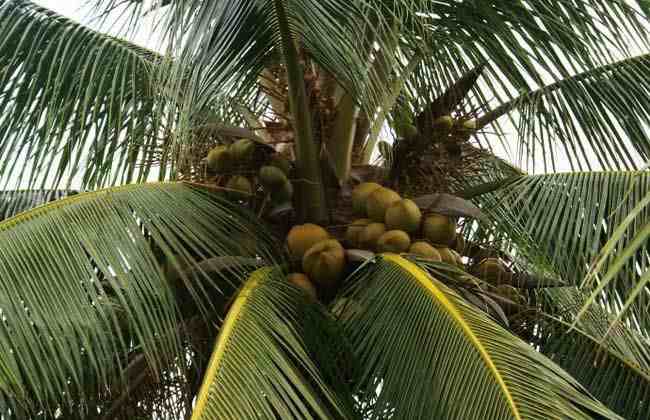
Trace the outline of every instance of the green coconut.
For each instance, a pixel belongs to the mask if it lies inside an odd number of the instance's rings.
[[[433,127],[434,131],[440,131],[449,132],[453,127],[456,121],[449,115],[444,115],[439,117],[433,121]]]
[[[366,204],[366,210],[368,217],[377,222],[384,222],[385,220],[386,212],[391,205],[401,200],[401,198],[398,193],[390,189],[383,187],[372,192],[368,197]]]
[[[219,145],[210,150],[207,157],[207,163],[209,168],[213,171],[217,173],[223,173],[228,171],[231,167],[232,157],[227,146]]]
[[[359,236],[366,226],[372,223],[371,219],[364,218],[362,219],[358,219],[352,222],[348,227],[345,234],[345,239],[351,248],[357,248],[360,246],[359,241]]]
[[[436,249],[440,255],[442,262],[452,265],[457,265],[457,261],[455,256],[452,251],[452,250],[447,247],[438,247],[440,248],[436,248]]]
[[[308,276],[302,273],[292,273],[287,276],[287,280],[294,285],[301,289],[310,297],[315,300],[317,299],[317,292],[315,287],[311,281],[310,281]]]
[[[302,266],[305,273],[313,282],[317,286],[328,291],[336,286],[345,268],[345,251],[341,244],[335,239],[329,239],[317,243],[308,249],[302,259]]]
[[[255,148],[255,142],[249,139],[239,139],[230,145],[229,149],[233,160],[239,163],[247,161],[251,158],[254,152]]]
[[[419,228],[422,220],[422,215],[418,206],[412,200],[404,199],[394,203],[387,209],[385,217],[385,223],[388,229],[395,230],[402,230],[408,233],[416,232]]]
[[[294,193],[293,184],[287,179],[282,185],[281,187],[271,192],[271,199],[274,203],[279,204],[283,204],[291,201]]]
[[[229,191],[228,190],[228,194],[231,198],[241,200],[249,198],[253,193],[253,188],[251,183],[245,176],[235,175],[227,182],[226,187]]]
[[[437,249],[428,243],[423,241],[417,241],[412,244],[409,249],[409,253],[435,261],[439,262],[443,260],[442,259],[440,254]]]
[[[377,248],[378,252],[382,252],[401,253],[405,252],[409,249],[411,242],[409,235],[405,231],[399,230],[390,230],[380,236],[377,241]]]
[[[497,258],[484,258],[478,265],[477,270],[479,277],[488,282],[492,284],[497,285],[502,284],[506,280],[507,276],[507,271],[503,263]]]
[[[426,239],[432,243],[449,246],[454,242],[456,235],[456,226],[453,220],[449,216],[438,214],[431,214],[424,219],[423,226],[423,233]]]
[[[356,214],[361,215],[366,215],[366,203],[369,195],[376,190],[383,187],[377,183],[371,182],[365,182],[356,186],[352,191],[352,200],[353,210]]]
[[[385,224],[381,223],[370,223],[362,230],[358,237],[358,243],[360,248],[373,251],[376,249],[378,238],[386,232]]]
[[[297,259],[302,259],[307,250],[317,243],[329,239],[329,233],[322,227],[314,224],[309,223],[302,225],[297,225],[291,228],[287,236],[287,245],[292,256]]]
[[[289,176],[291,169],[291,162],[286,158],[280,154],[276,153],[270,158],[269,165],[276,167],[282,170],[286,176]]]
[[[471,118],[462,122],[462,129],[466,131],[476,131],[477,127],[477,121],[475,118]]]
[[[269,191],[273,191],[279,189],[283,186],[287,180],[287,176],[285,174],[280,168],[273,166],[268,165],[260,167],[259,175],[259,179],[261,184]]]
[[[398,131],[401,136],[406,139],[410,139],[416,137],[418,134],[418,130],[416,126],[412,124],[408,123],[404,123],[406,124],[403,124],[398,127]]]

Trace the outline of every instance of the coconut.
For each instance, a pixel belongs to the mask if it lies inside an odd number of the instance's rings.
[[[283,184],[288,180],[285,174],[280,168],[273,166],[267,165],[269,166],[261,166],[259,173],[259,179],[261,184],[269,191],[273,191],[282,188]]]
[[[486,258],[481,261],[478,266],[478,273],[481,278],[488,282],[493,284],[498,285],[504,282],[507,272],[502,262],[497,258]]]
[[[279,153],[274,154],[269,162],[269,165],[276,167],[282,170],[286,176],[289,176],[291,169],[291,162],[286,158]]]
[[[307,250],[302,259],[302,266],[304,271],[314,284],[326,290],[335,287],[345,267],[345,251],[341,244],[335,238],[318,242]]]
[[[476,131],[477,127],[477,122],[475,118],[472,118],[467,120],[463,121],[462,125],[462,129],[465,131],[472,131],[470,132]]]
[[[229,150],[232,156],[233,160],[239,163],[249,160],[252,156],[255,149],[255,144],[252,140],[248,139],[239,139],[230,145]]]
[[[391,230],[386,232],[379,237],[377,241],[377,248],[378,252],[383,252],[400,253],[405,252],[409,249],[411,241],[409,235],[405,232],[401,230]]]
[[[360,246],[359,241],[359,237],[364,228],[372,222],[370,219],[365,218],[363,219],[358,219],[352,222],[348,227],[345,234],[345,239],[351,248],[357,248]]]
[[[387,209],[385,217],[385,223],[388,229],[402,230],[409,233],[417,231],[421,225],[422,215],[420,209],[412,200],[404,199],[394,203]]]
[[[440,131],[449,132],[453,127],[455,122],[453,118],[449,115],[445,115],[440,117],[433,121],[433,129],[436,131]]]
[[[434,261],[440,262],[442,259],[440,254],[437,249],[428,243],[423,241],[418,241],[411,245],[408,252]]]
[[[377,222],[384,222],[387,209],[393,204],[401,200],[399,194],[392,190],[387,188],[381,188],[372,192],[368,197],[366,204],[366,209],[368,217]]]
[[[352,201],[353,209],[356,214],[362,215],[366,215],[366,203],[369,195],[377,189],[382,188],[379,184],[371,182],[366,182],[358,185],[352,190]]]
[[[442,262],[452,265],[457,265],[457,261],[455,256],[452,252],[452,250],[447,247],[438,247],[440,248],[436,248],[441,257]]]
[[[287,179],[281,186],[281,187],[271,192],[271,200],[275,203],[279,204],[283,204],[291,201],[294,191],[292,183]]]
[[[229,191],[228,190],[228,194],[231,198],[241,200],[248,198],[253,194],[253,188],[250,181],[244,176],[238,175],[234,176],[227,182],[226,187]]]
[[[302,259],[307,250],[317,243],[329,239],[329,234],[323,227],[314,224],[309,223],[302,225],[297,225],[291,228],[287,236],[287,245],[292,256],[297,259]]]
[[[408,123],[403,125],[402,125],[399,130],[404,138],[409,139],[416,137],[418,134],[418,130],[416,126],[412,124]]]
[[[455,225],[452,219],[445,215],[437,214],[433,214],[425,217],[423,224],[423,235],[432,243],[448,246],[452,244],[456,236]]]
[[[362,230],[358,237],[358,243],[361,248],[374,251],[376,249],[378,238],[386,232],[386,226],[382,223],[370,223]]]
[[[317,292],[315,287],[306,275],[302,273],[292,273],[287,276],[287,280],[291,283],[303,290],[306,294],[315,300],[317,299]]]
[[[221,145],[215,147],[208,152],[207,161],[208,167],[213,171],[218,173],[222,173],[226,172],[230,169],[231,165],[231,161],[232,157],[227,146]]]

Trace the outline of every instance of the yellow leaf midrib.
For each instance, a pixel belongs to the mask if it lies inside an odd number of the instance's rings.
[[[208,365],[197,399],[192,415],[191,420],[200,420],[207,404],[211,385],[216,377],[221,363],[233,331],[238,320],[251,293],[257,286],[262,278],[266,276],[271,269],[266,267],[253,272],[237,296],[228,313],[219,333],[216,344]]]
[[[450,301],[443,291],[435,285],[424,271],[414,263],[396,254],[381,254],[384,259],[397,265],[412,275],[417,282],[431,294],[447,312],[451,317],[461,328],[464,334],[476,349],[479,353],[501,389],[515,419],[520,420],[522,419],[517,406],[507,385],[492,359],[482,343],[473,331],[456,307],[454,303]]]

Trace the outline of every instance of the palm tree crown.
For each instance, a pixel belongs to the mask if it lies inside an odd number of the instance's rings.
[[[120,16],[135,30],[152,21],[162,44],[159,53],[92,29],[25,0],[0,0],[0,275],[0,419],[255,419],[646,419],[650,410],[650,140],[650,38],[647,1],[637,0],[226,0],[89,0],[98,17]]]

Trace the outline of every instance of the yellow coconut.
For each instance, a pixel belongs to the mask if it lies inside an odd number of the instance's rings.
[[[345,239],[351,248],[357,248],[360,246],[359,241],[359,237],[361,233],[368,224],[372,223],[371,219],[364,218],[362,219],[358,219],[352,222],[348,227],[345,234]]]
[[[384,222],[386,214],[386,212],[391,205],[401,200],[399,194],[392,190],[387,188],[381,188],[372,192],[368,197],[366,204],[366,209],[368,217],[377,222]]]
[[[452,250],[447,247],[438,247],[440,248],[436,248],[441,257],[442,262],[452,265],[457,265],[457,261],[455,256],[452,252]]]
[[[287,276],[288,281],[296,286],[300,288],[309,296],[315,300],[317,299],[317,292],[315,287],[306,275],[302,273],[292,273]]]
[[[213,171],[218,173],[222,173],[226,172],[230,169],[232,161],[232,157],[229,151],[227,146],[221,145],[215,147],[208,152],[207,161],[208,167]]]
[[[486,258],[481,261],[478,266],[478,275],[484,280],[490,283],[497,285],[503,283],[506,277],[507,272],[502,262],[497,258]]]
[[[229,191],[228,190],[228,195],[232,198],[241,200],[249,198],[253,194],[253,189],[252,185],[248,179],[243,176],[238,175],[233,177],[227,182],[226,187]]]
[[[297,259],[302,259],[307,250],[317,243],[329,239],[329,234],[325,229],[315,224],[307,223],[308,224],[294,226],[289,232],[287,236],[287,245],[292,256]]]
[[[255,144],[252,140],[248,139],[239,139],[230,145],[229,150],[232,156],[232,159],[238,163],[242,163],[248,160],[252,157],[255,149]]]
[[[345,251],[341,244],[335,239],[330,239],[319,242],[308,249],[304,255],[302,261],[302,267],[307,276],[312,280],[315,285],[324,289],[329,290],[337,285],[345,267]]]
[[[456,227],[454,222],[449,216],[438,214],[431,214],[424,219],[423,226],[423,233],[426,239],[432,243],[449,246],[453,243],[456,236]]]
[[[290,202],[293,196],[294,191],[292,183],[287,179],[282,185],[281,187],[271,192],[271,199],[274,203],[281,204],[288,202]]]
[[[273,191],[282,188],[283,184],[288,180],[284,172],[280,168],[269,165],[260,167],[259,175],[259,179],[261,184],[269,191]]]
[[[386,226],[382,223],[370,223],[362,230],[358,237],[358,243],[360,248],[374,251],[376,249],[378,238],[386,232]]]
[[[377,189],[382,188],[379,184],[372,182],[365,182],[356,186],[351,193],[352,197],[352,201],[353,209],[356,214],[362,215],[366,215],[366,203],[369,195]]]
[[[393,230],[402,230],[408,233],[414,232],[418,230],[421,224],[422,216],[420,209],[412,200],[404,199],[394,203],[387,209],[385,217],[385,223],[387,228]]]
[[[440,262],[442,259],[440,254],[437,249],[428,243],[423,241],[419,241],[413,243],[410,247],[408,252],[434,261]]]
[[[411,241],[409,235],[405,232],[401,230],[391,230],[386,232],[379,237],[377,241],[377,251],[382,252],[401,253],[405,252],[409,249]]]

